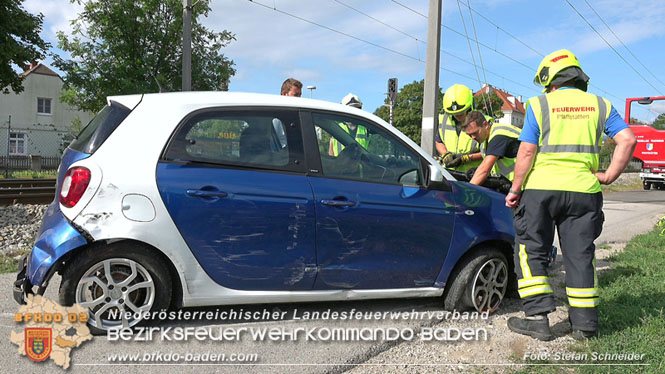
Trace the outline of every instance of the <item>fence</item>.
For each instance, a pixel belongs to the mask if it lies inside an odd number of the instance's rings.
[[[10,128],[6,122],[0,125],[0,175],[8,175],[13,172],[27,170],[40,171],[53,170],[57,169],[63,152],[74,137],[67,131],[56,128],[52,125],[33,124],[29,125],[12,123]]]

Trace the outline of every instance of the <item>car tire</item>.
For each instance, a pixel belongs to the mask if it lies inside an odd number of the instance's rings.
[[[508,263],[503,253],[495,248],[482,247],[474,251],[463,258],[449,278],[450,286],[444,293],[444,308],[448,310],[465,310],[474,309],[479,312],[487,312],[492,313],[498,309],[508,289],[510,277]]]
[[[67,266],[63,273],[59,293],[60,303],[65,306],[78,304],[88,309],[89,313],[88,327],[94,335],[105,334],[109,329],[120,328],[132,328],[142,322],[144,312],[154,312],[168,309],[172,294],[170,273],[167,266],[159,256],[155,256],[150,248],[139,243],[123,241],[107,245],[96,245],[77,255]],[[121,319],[113,318],[107,314],[115,310],[121,312]],[[130,318],[126,317],[126,312],[131,312]],[[111,280],[106,276],[109,271]]]
[[[644,182],[643,185],[643,189],[646,190],[650,190],[651,186],[651,183],[647,182]]]

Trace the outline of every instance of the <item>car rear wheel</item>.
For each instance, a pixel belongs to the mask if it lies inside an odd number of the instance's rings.
[[[509,282],[508,262],[503,254],[498,250],[491,248],[481,248],[462,259],[450,279],[451,284],[444,294],[444,307],[450,310],[454,309],[461,310],[475,309],[480,312],[493,312],[497,310],[506,294]]]
[[[650,190],[651,186],[651,183],[647,182],[644,182],[643,185],[643,189],[646,190]]]
[[[158,257],[150,254],[150,250],[139,244],[127,242],[119,242],[103,247],[95,246],[78,255],[66,268],[60,288],[60,301],[62,305],[78,304],[89,311],[88,325],[93,334],[101,334],[110,329],[131,328],[142,322],[145,312],[161,311],[168,308],[171,296],[171,279],[165,263]]]

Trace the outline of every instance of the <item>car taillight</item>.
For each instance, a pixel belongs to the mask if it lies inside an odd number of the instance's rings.
[[[91,179],[91,174],[89,169],[82,167],[73,167],[68,170],[65,175],[61,185],[59,197],[60,203],[67,207],[71,207],[75,206],[83,195]]]

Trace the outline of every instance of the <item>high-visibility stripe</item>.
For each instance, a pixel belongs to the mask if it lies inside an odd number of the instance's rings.
[[[599,289],[597,288],[568,288],[567,286],[566,291],[567,295],[571,297],[595,297],[599,296]]]
[[[527,262],[528,256],[525,250],[525,245],[523,244],[519,244],[519,249],[520,265],[522,272],[523,277],[526,278],[532,278],[532,275],[529,267]]]
[[[549,284],[548,281],[550,279],[546,276],[535,276],[537,277],[528,278],[518,279],[518,287],[521,288],[527,287],[539,284]]]
[[[599,303],[599,298],[584,298],[586,299],[573,298],[569,297],[568,299],[571,307],[590,308],[595,307],[600,304]]]
[[[596,95],[598,102],[598,106],[599,120],[597,130],[595,145],[568,144],[562,145],[553,145],[549,143],[549,139],[551,128],[549,105],[544,94],[538,97],[541,108],[542,118],[542,132],[543,138],[542,145],[539,146],[538,151],[544,153],[576,153],[599,154],[605,126],[607,118],[607,107],[606,103],[602,97]]]
[[[508,126],[501,124],[494,124],[493,126],[492,124],[492,129],[490,135],[491,135],[496,132],[502,130],[510,132],[515,134],[519,137],[520,133],[522,132],[517,129],[513,128],[512,126]]]
[[[524,298],[530,296],[541,294],[546,294],[553,293],[553,292],[552,288],[548,285],[544,285],[542,286],[536,286],[530,287],[523,289],[519,289],[518,292],[521,298]]]

